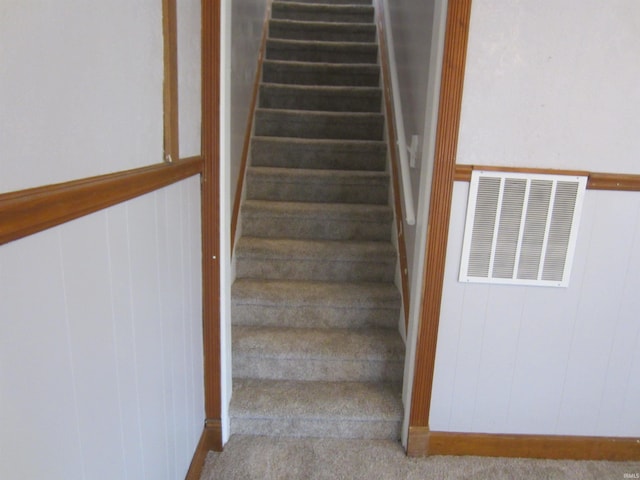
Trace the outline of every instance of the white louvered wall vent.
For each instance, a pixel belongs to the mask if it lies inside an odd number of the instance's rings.
[[[460,282],[491,283],[566,287],[568,284],[587,177],[472,171],[460,273]]]

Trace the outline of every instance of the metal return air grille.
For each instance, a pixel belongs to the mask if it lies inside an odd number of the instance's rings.
[[[472,171],[460,273],[460,282],[477,282],[564,287],[568,285],[578,226],[587,177]]]

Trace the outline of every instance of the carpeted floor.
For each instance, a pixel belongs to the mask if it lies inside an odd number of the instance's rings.
[[[392,441],[380,440],[363,440],[266,437],[233,435],[222,453],[209,452],[201,480],[211,480],[332,479],[355,479],[480,480],[543,479],[548,480],[623,480],[627,478],[640,478],[640,462],[569,461],[472,457],[452,457],[438,456],[417,459],[406,457],[400,445]]]

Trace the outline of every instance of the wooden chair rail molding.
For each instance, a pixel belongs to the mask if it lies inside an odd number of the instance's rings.
[[[24,237],[145,194],[202,172],[202,157],[192,157],[169,164],[161,164],[57,184],[33,188],[8,193],[0,194],[0,245]]]
[[[565,175],[588,176],[587,189],[596,190],[640,191],[640,175],[630,174],[605,173],[573,170],[550,169],[495,166],[465,165],[457,164],[455,172],[455,181],[470,181],[472,170],[479,170],[509,172]]]

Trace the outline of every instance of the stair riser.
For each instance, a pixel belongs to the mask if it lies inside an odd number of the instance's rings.
[[[380,90],[362,93],[356,91],[326,92],[315,90],[311,88],[305,89],[295,88],[287,89],[262,86],[260,92],[260,99],[259,104],[260,108],[299,110],[310,110],[344,112],[368,112],[379,113],[381,106],[381,94]]]
[[[355,6],[348,5],[331,7],[310,4],[300,5],[284,2],[274,2],[272,6],[272,18],[277,19],[295,20],[302,21],[361,23],[372,23],[374,20],[374,12],[373,7],[367,5]]]
[[[334,66],[306,64],[289,64],[266,61],[263,65],[263,81],[267,82],[283,84],[312,85],[337,86],[357,86],[374,87],[379,86],[379,69],[361,65],[340,65]]]
[[[391,235],[390,222],[381,223],[358,221],[349,221],[329,220],[321,218],[275,216],[243,215],[242,222],[243,234],[254,237],[269,238],[315,239],[326,240],[355,240],[390,241]]]
[[[285,22],[281,22],[276,20],[270,22],[269,29],[269,37],[276,39],[308,40],[317,41],[348,42],[375,42],[376,38],[376,33],[375,26],[371,25],[355,25],[350,26],[323,24],[300,24]]]
[[[395,273],[395,259],[386,262],[380,261],[331,261],[331,259],[313,260],[257,258],[245,258],[238,255],[237,262],[237,278],[248,278],[282,280],[337,281],[348,282],[393,282]]]
[[[342,145],[327,144],[275,142],[261,139],[253,139],[251,150],[251,162],[253,166],[261,166],[291,168],[326,169],[353,170],[384,171],[386,167],[386,146],[368,145],[349,147]]]
[[[334,115],[310,114],[290,112],[268,111],[261,111],[256,111],[255,134],[259,136],[291,137],[298,138],[325,139],[370,140],[381,141],[383,137],[383,116],[374,114],[348,115]]]
[[[377,48],[375,44],[367,45],[355,45],[343,44],[339,45],[304,43],[291,43],[272,40],[267,42],[266,53],[266,58],[272,60],[307,62],[315,62],[349,64],[375,64],[377,61]]]
[[[295,183],[269,182],[258,177],[248,176],[246,185],[247,199],[252,200],[266,200],[292,202],[342,203],[385,205],[388,201],[388,186],[379,184],[363,185],[306,183],[302,181]]]
[[[404,362],[366,359],[362,360],[338,360],[295,358],[291,359],[283,358],[269,358],[233,353],[233,378],[252,378],[276,380],[325,381],[357,381],[368,382],[397,381],[402,378]]]
[[[234,325],[255,326],[290,327],[299,328],[352,328],[375,327],[393,328],[398,322],[399,305],[392,308],[370,308],[366,309],[344,308],[325,306],[268,305],[242,304],[232,299],[232,317]]]
[[[353,421],[341,419],[334,420],[328,419],[280,418],[231,418],[231,434],[238,434],[298,437],[354,438],[383,439],[397,440],[400,436],[401,421]]]

